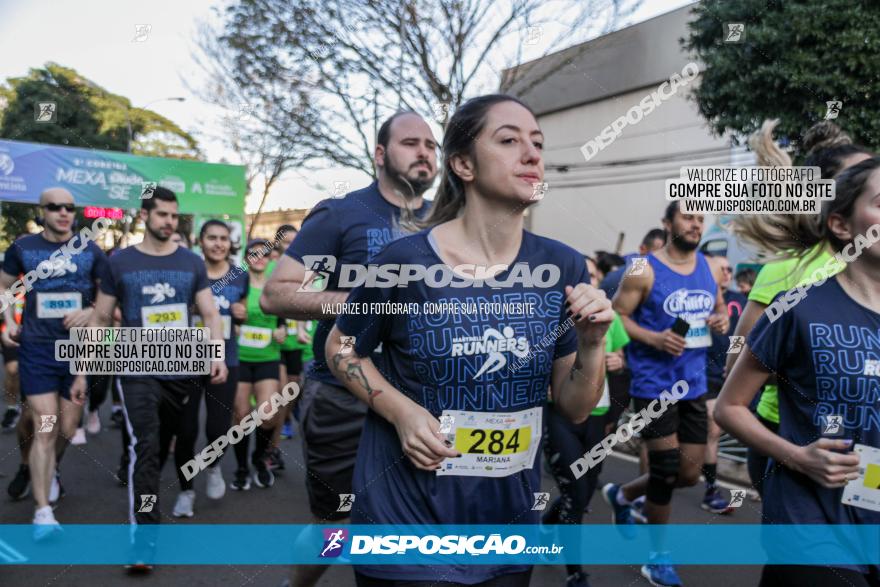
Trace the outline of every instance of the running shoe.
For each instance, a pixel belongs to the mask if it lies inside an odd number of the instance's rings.
[[[122,408],[114,408],[111,415],[111,428],[121,428],[124,424],[124,416]]]
[[[232,482],[230,488],[235,491],[248,491],[251,487],[249,470],[246,468],[238,468],[236,471]]]
[[[631,502],[631,513],[633,518],[637,523],[648,524],[646,515],[644,511],[646,498],[645,496],[640,496]]]
[[[225,495],[226,489],[226,485],[222,473],[219,466],[215,467],[209,467],[207,473],[206,494],[209,499],[220,499]]]
[[[729,504],[729,500],[723,498],[721,491],[717,486],[708,486],[703,500],[701,506],[701,508],[711,513],[716,514],[723,515],[732,513],[733,509]]]
[[[193,508],[195,499],[195,492],[191,490],[180,491],[175,504],[172,513],[174,517],[186,517],[191,518],[194,514]]]
[[[72,445],[77,446],[86,444],[87,440],[84,428],[80,427],[79,426],[70,441]]]
[[[49,503],[54,505],[66,494],[60,481],[60,472],[56,470],[55,474],[52,478],[48,497]]]
[[[38,541],[46,539],[55,533],[61,531],[60,525],[55,518],[51,506],[44,506],[36,509],[33,521],[33,532],[34,540]]]
[[[100,418],[97,411],[92,411],[94,412],[89,412],[87,419],[86,430],[89,434],[94,435],[98,434],[101,430],[101,423]]]
[[[572,574],[567,577],[565,587],[590,587],[588,576],[585,572],[579,571]]]
[[[620,532],[625,538],[630,539],[635,537],[636,532],[634,527],[635,521],[633,517],[631,505],[622,505],[618,503],[617,496],[621,489],[619,485],[608,483],[602,489],[602,495],[606,502],[612,509],[612,522],[619,527]]]
[[[14,500],[19,500],[25,498],[30,493],[30,477],[29,466],[25,464],[21,464],[15,476],[10,483],[7,489],[9,496]]]
[[[281,436],[286,439],[292,439],[294,435],[293,427],[289,420],[284,423],[282,427]]]
[[[0,428],[5,431],[11,431],[15,429],[15,427],[19,420],[20,412],[18,408],[10,405],[7,409],[0,424]]]
[[[668,555],[655,553],[651,555],[649,564],[641,566],[641,575],[650,582],[650,584],[656,587],[670,587],[681,586],[682,583],[674,567],[668,561]]]
[[[266,460],[260,460],[255,463],[255,471],[253,478],[254,483],[260,488],[266,488],[271,487],[274,483],[274,475],[267,464]]]

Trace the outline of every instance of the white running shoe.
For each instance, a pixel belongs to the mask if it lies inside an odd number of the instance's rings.
[[[89,412],[87,420],[86,431],[90,434],[94,435],[98,434],[101,430],[101,421],[97,411]]]
[[[219,466],[207,469],[207,475],[206,494],[208,498],[217,500],[222,498],[225,494],[226,490],[226,485]]]
[[[34,539],[37,541],[47,538],[56,532],[60,532],[61,528],[54,516],[51,506],[44,506],[36,510],[34,515],[33,524]]]
[[[179,493],[172,513],[174,517],[193,517],[194,514],[193,507],[195,499],[195,492],[192,490],[187,490]]]
[[[83,445],[87,443],[87,440],[84,428],[79,427],[70,441],[72,445]]]

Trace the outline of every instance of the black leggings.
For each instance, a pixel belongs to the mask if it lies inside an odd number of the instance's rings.
[[[551,405],[545,407],[544,432],[544,452],[560,493],[559,497],[549,506],[542,519],[543,524],[581,524],[584,513],[598,485],[601,464],[591,468],[577,480],[569,466],[603,439],[607,414],[599,416],[591,416],[583,423],[574,425],[563,416]],[[565,565],[569,575],[581,570],[581,565]]]
[[[88,411],[93,412],[97,411],[106,398],[113,376],[109,375],[92,375],[87,377],[88,387]],[[118,392],[114,386],[113,393],[114,399],[118,400]]]
[[[768,467],[769,457],[754,449],[749,448],[747,452],[747,470],[753,486],[759,494],[763,497],[763,484],[766,478],[770,476],[773,471],[768,471]],[[768,420],[757,414],[756,415],[759,421],[769,430],[778,434],[779,425]]]
[[[234,400],[238,382],[239,367],[229,367],[226,382],[218,385],[208,384],[205,389],[206,420],[205,429],[207,446],[219,437],[226,435],[232,425]],[[195,457],[195,448],[199,430],[199,416],[202,400],[202,389],[198,388],[193,391],[188,402],[184,407],[182,424],[175,445],[175,462],[178,479],[182,490],[191,490],[194,482],[185,478],[182,471],[183,465]],[[222,457],[222,452],[210,466],[214,467],[218,465]]]
[[[880,579],[874,574],[863,574],[858,571],[824,566],[768,565],[763,568],[759,587],[880,587]]]

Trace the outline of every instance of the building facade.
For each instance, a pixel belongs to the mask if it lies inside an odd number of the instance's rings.
[[[679,175],[682,166],[752,165],[755,158],[742,146],[733,147],[729,137],[713,136],[690,95],[700,76],[670,92],[671,86],[659,87],[676,73],[679,77],[692,60],[678,41],[688,36],[687,24],[692,5],[665,14],[505,71],[501,81],[505,92],[519,97],[534,110],[545,136],[546,195],[529,210],[527,226],[536,233],[558,239],[588,254],[598,250],[633,252],[643,236],[650,228],[659,227],[665,205],[665,180]],[[581,147],[593,139],[588,160]],[[658,99],[652,100],[652,93],[659,91]],[[692,64],[694,71],[702,65]]]

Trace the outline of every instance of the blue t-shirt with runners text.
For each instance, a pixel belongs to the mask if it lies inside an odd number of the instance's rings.
[[[836,278],[830,278],[825,284],[814,288],[796,305],[771,322],[765,314],[761,316],[748,338],[748,344],[755,358],[769,371],[776,374],[779,394],[779,436],[799,446],[806,446],[823,437],[850,439],[853,443],[880,449],[880,315],[859,304],[844,291]],[[844,488],[825,488],[786,466],[781,466],[764,480],[763,522],[769,524],[880,524],[880,512],[841,503]],[[838,546],[852,551],[860,546],[842,543]]]
[[[459,287],[429,285],[430,280],[411,281],[407,287],[357,287],[349,297],[349,304],[417,304],[417,311],[341,315],[336,324],[343,334],[355,337],[354,353],[369,357],[381,342],[383,348],[376,365],[391,385],[439,419],[444,409],[474,413],[511,413],[546,409],[553,362],[576,351],[576,333],[565,313],[565,287],[590,282],[583,256],[564,244],[523,231],[522,245],[514,263],[494,279],[510,284],[503,287],[475,284]],[[352,512],[352,523],[409,524],[537,524],[539,511],[532,511],[535,491],[541,491],[540,449],[526,468],[501,477],[483,476],[480,470],[467,475],[442,475],[416,469],[402,451],[400,439],[393,425],[370,410],[361,439],[352,486],[356,496]],[[379,264],[408,264],[429,267],[443,264],[429,239],[429,230],[392,242],[373,261]],[[525,570],[523,566],[476,565],[442,567],[444,581],[475,583],[503,574]],[[358,572],[384,579],[432,580],[438,575],[435,567],[364,566]],[[510,278],[514,275],[536,277],[544,287]],[[550,283],[549,274],[538,267],[555,267],[559,278]],[[461,311],[435,310],[455,303]],[[399,305],[388,308],[413,308]]]

